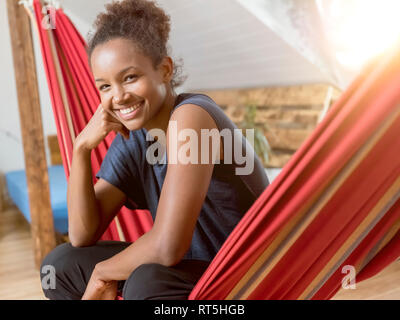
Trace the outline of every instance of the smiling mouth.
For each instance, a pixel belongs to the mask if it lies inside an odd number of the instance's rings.
[[[119,111],[123,114],[127,114],[134,111],[141,106],[142,102],[139,103],[134,105],[127,108],[120,109],[117,111]]]
[[[126,107],[128,108],[123,108],[115,110],[118,115],[125,120],[128,120],[134,117],[136,113],[137,110],[142,106],[143,106],[144,102],[143,101],[139,103],[132,106]]]

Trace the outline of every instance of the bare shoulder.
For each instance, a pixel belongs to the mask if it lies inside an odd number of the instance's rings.
[[[183,128],[203,129],[207,129],[218,128],[214,120],[211,116],[205,109],[200,106],[193,104],[185,104],[180,106],[175,110],[173,112],[171,116],[170,121],[177,121],[178,127]]]
[[[212,117],[205,109],[200,106],[193,104],[184,104],[175,110],[172,114],[170,120],[170,124],[176,121],[176,128],[178,132],[183,131],[187,129],[195,131],[199,140],[198,143],[202,143],[205,141],[201,141],[202,134],[202,130],[207,130],[214,131],[214,129],[218,131],[217,125],[215,121]],[[225,160],[224,159],[224,153],[223,142],[221,137],[219,137],[219,156],[221,161]],[[168,138],[170,135],[169,130],[168,128],[167,134]],[[167,146],[168,149],[168,143]]]

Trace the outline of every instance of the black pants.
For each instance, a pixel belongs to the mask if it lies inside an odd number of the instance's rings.
[[[76,248],[69,243],[65,243],[58,246],[47,255],[42,264],[41,270],[46,270],[44,266],[49,265],[55,268],[55,287],[47,289],[42,288],[46,297],[52,300],[76,300],[80,299],[84,293],[93,270],[96,264],[113,256],[128,247],[131,243],[115,241],[99,241],[95,246]],[[183,260],[170,268],[156,263],[142,264],[133,271],[127,280],[123,281],[119,281],[118,286],[120,292],[125,300],[145,300],[149,299],[162,300],[186,300],[196,283],[209,265],[209,261],[197,260]],[[43,277],[47,275],[41,271],[42,283],[43,285]]]

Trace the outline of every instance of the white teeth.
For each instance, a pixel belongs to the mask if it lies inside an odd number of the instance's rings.
[[[136,110],[140,105],[141,104],[137,104],[137,105],[124,109],[120,109],[120,112],[123,114],[127,114],[132,112]]]
[[[119,111],[123,114],[127,114],[135,110],[135,108],[133,107],[131,107],[126,109],[122,109]]]

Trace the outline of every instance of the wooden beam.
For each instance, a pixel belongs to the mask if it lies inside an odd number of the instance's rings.
[[[49,183],[44,143],[42,122],[34,53],[30,21],[28,15],[23,6],[18,4],[18,0],[7,0],[8,15],[11,40],[20,118],[20,123],[23,143],[26,174],[30,206],[31,226],[31,230],[33,241],[35,261],[36,267],[39,267],[43,259],[56,245],[51,205],[50,200]]]
[[[250,104],[255,104],[259,106],[268,106],[269,108],[273,108],[305,106],[307,105],[315,108],[321,111],[327,92],[327,88],[332,87],[332,99],[336,99],[341,93],[331,85],[323,84],[307,84],[302,85],[279,87],[251,88],[241,89],[212,90],[206,91],[198,91],[208,95],[217,102],[217,104],[224,106],[244,106]]]

